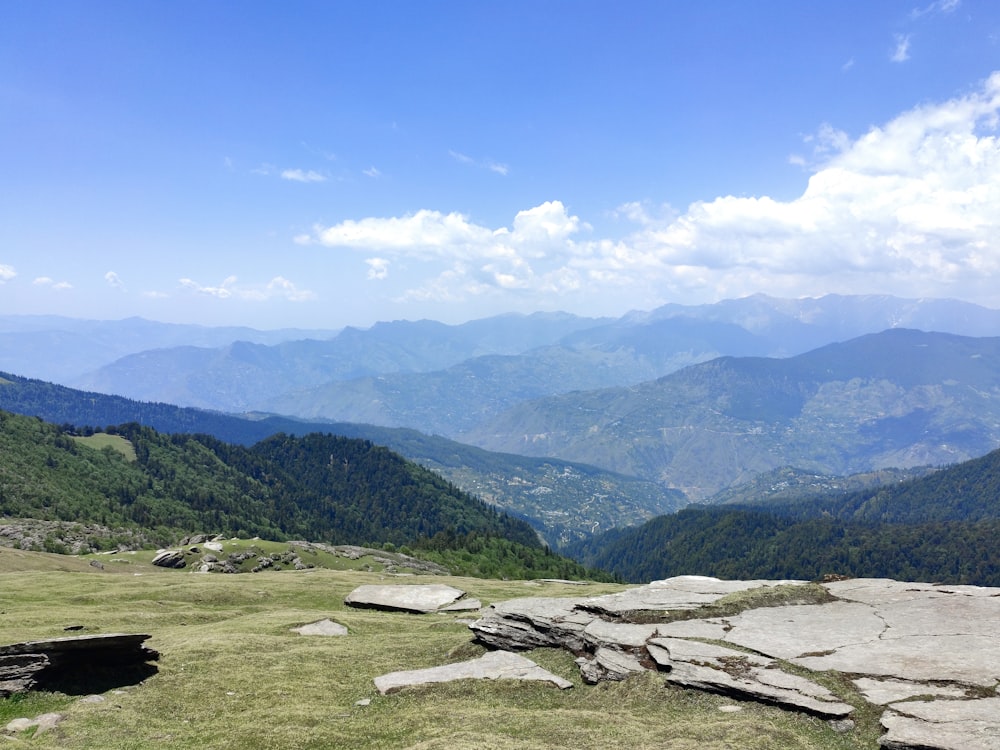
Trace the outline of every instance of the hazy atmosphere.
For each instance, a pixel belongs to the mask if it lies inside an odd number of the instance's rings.
[[[699,303],[762,292],[787,298],[839,293],[956,298],[1000,308],[995,276],[1000,267],[1000,5],[986,0],[711,3],[628,2],[131,3],[5,0],[0,12],[0,314],[55,314],[106,319],[134,316],[215,325],[330,327],[404,318],[457,322],[508,311],[554,310],[615,315],[668,302]]]

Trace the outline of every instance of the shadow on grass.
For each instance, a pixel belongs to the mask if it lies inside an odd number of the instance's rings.
[[[137,685],[157,673],[159,668],[154,664],[146,663],[133,663],[122,665],[112,665],[88,663],[87,660],[74,660],[70,662],[48,667],[37,674],[32,689],[45,691],[58,692],[68,695],[81,695],[100,694],[119,688]]]

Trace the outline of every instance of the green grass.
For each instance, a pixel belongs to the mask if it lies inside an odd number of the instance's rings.
[[[0,700],[0,727],[13,718],[60,710],[68,717],[54,730],[36,737],[20,736],[4,746],[65,749],[224,748],[251,750],[270,748],[579,748],[749,748],[870,748],[876,743],[871,733],[836,734],[824,721],[747,702],[737,714],[718,711],[725,698],[665,687],[662,677],[650,672],[618,684],[583,685],[570,653],[539,649],[528,656],[576,685],[565,691],[530,683],[470,681],[412,689],[384,697],[377,694],[372,679],[386,672],[437,665],[481,654],[465,626],[450,615],[421,616],[346,608],[342,601],[351,590],[362,583],[442,581],[438,578],[391,578],[375,572],[318,569],[247,575],[210,576],[155,569],[136,555],[130,564],[98,571],[82,560],[0,549],[0,643],[63,636],[65,626],[82,624],[84,633],[143,632],[154,636],[146,644],[162,653],[157,673],[140,684],[106,691],[104,703],[80,703],[79,696],[45,692]],[[611,584],[584,585],[451,578],[447,581],[487,603],[520,596],[586,596],[621,589]],[[303,637],[289,629],[327,617],[348,627],[346,637]],[[77,569],[53,568],[52,560],[77,562]]]
[[[111,435],[103,433],[96,433],[90,436],[73,436],[73,440],[77,443],[95,449],[100,450],[106,448],[110,448],[121,454],[130,462],[136,461],[136,453],[132,442],[118,435]]]

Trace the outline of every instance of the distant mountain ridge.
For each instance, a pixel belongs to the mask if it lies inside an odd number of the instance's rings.
[[[252,346],[230,343],[203,351],[178,349],[138,352],[64,383],[75,387],[149,401],[160,401],[223,411],[271,411],[309,419],[360,421],[392,427],[411,427],[461,439],[484,422],[523,401],[570,391],[629,385],[651,380],[720,356],[790,357],[833,342],[899,327],[972,336],[1000,336],[1000,311],[951,300],[909,300],[883,296],[837,296],[792,300],[758,295],[706,305],[665,305],[649,312],[633,312],[616,320],[583,318],[563,313],[504,315],[452,326],[426,321],[380,323],[366,330],[348,328],[324,342],[304,341]]]
[[[468,437],[470,442],[492,450],[559,457],[657,481],[683,491],[695,501],[773,469],[788,466],[824,474],[845,475],[881,468],[947,464],[982,455],[1000,445],[1000,338],[974,338],[896,329],[827,346],[787,359],[721,357],[637,386],[562,395],[520,404]]]

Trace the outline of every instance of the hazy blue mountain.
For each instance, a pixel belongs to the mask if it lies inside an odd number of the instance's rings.
[[[443,370],[425,373],[395,373],[329,383],[312,389],[285,392],[260,404],[263,410],[310,419],[319,418],[394,426],[409,426],[459,439],[467,432],[523,401],[561,393],[635,383],[655,378],[696,362],[706,361],[724,352],[739,354],[768,354],[769,343],[734,325],[680,318],[630,325],[617,322],[577,331],[563,338],[560,345],[542,347],[517,355],[491,355],[473,358]]]
[[[276,411],[300,417],[370,422],[390,426],[410,426],[459,438],[485,420],[523,400],[574,390],[641,383],[719,356],[791,356],[836,341],[900,326],[968,335],[1000,335],[1000,312],[950,300],[909,300],[880,296],[828,296],[817,299],[788,300],[759,295],[700,306],[667,305],[647,313],[631,313],[617,320],[592,320],[563,314],[509,315],[452,326],[428,321],[383,323],[366,330],[348,328],[331,341],[286,343],[273,347],[234,345],[196,353],[183,349],[149,352],[124,359],[69,384],[90,390],[228,411],[251,409]]]
[[[844,475],[881,468],[947,464],[985,454],[1000,444],[1000,338],[976,338],[900,329],[860,337],[785,359],[723,357],[682,370],[658,380],[635,386],[561,395],[520,404],[469,436],[468,441],[492,450],[573,460],[660,482],[698,500],[778,467],[791,466],[818,473]]]
[[[263,409],[276,395],[332,382],[393,373],[426,372],[445,368],[473,357],[489,354],[510,354],[550,343],[573,331],[603,322],[561,313],[540,313],[528,316],[504,315],[453,326],[427,320],[380,323],[368,329],[347,328],[328,341],[288,341],[271,347],[239,341],[214,349],[175,348],[144,352],[127,357],[67,384],[78,388],[134,398],[229,411]]]
[[[85,320],[56,316],[18,315],[0,315],[0,369],[56,382],[66,382],[131,354],[152,349],[180,346],[219,347],[238,340],[271,345],[286,341],[307,338],[329,338],[337,335],[335,330],[286,329],[263,331],[245,327],[215,327],[160,323],[136,317],[114,321]]]

